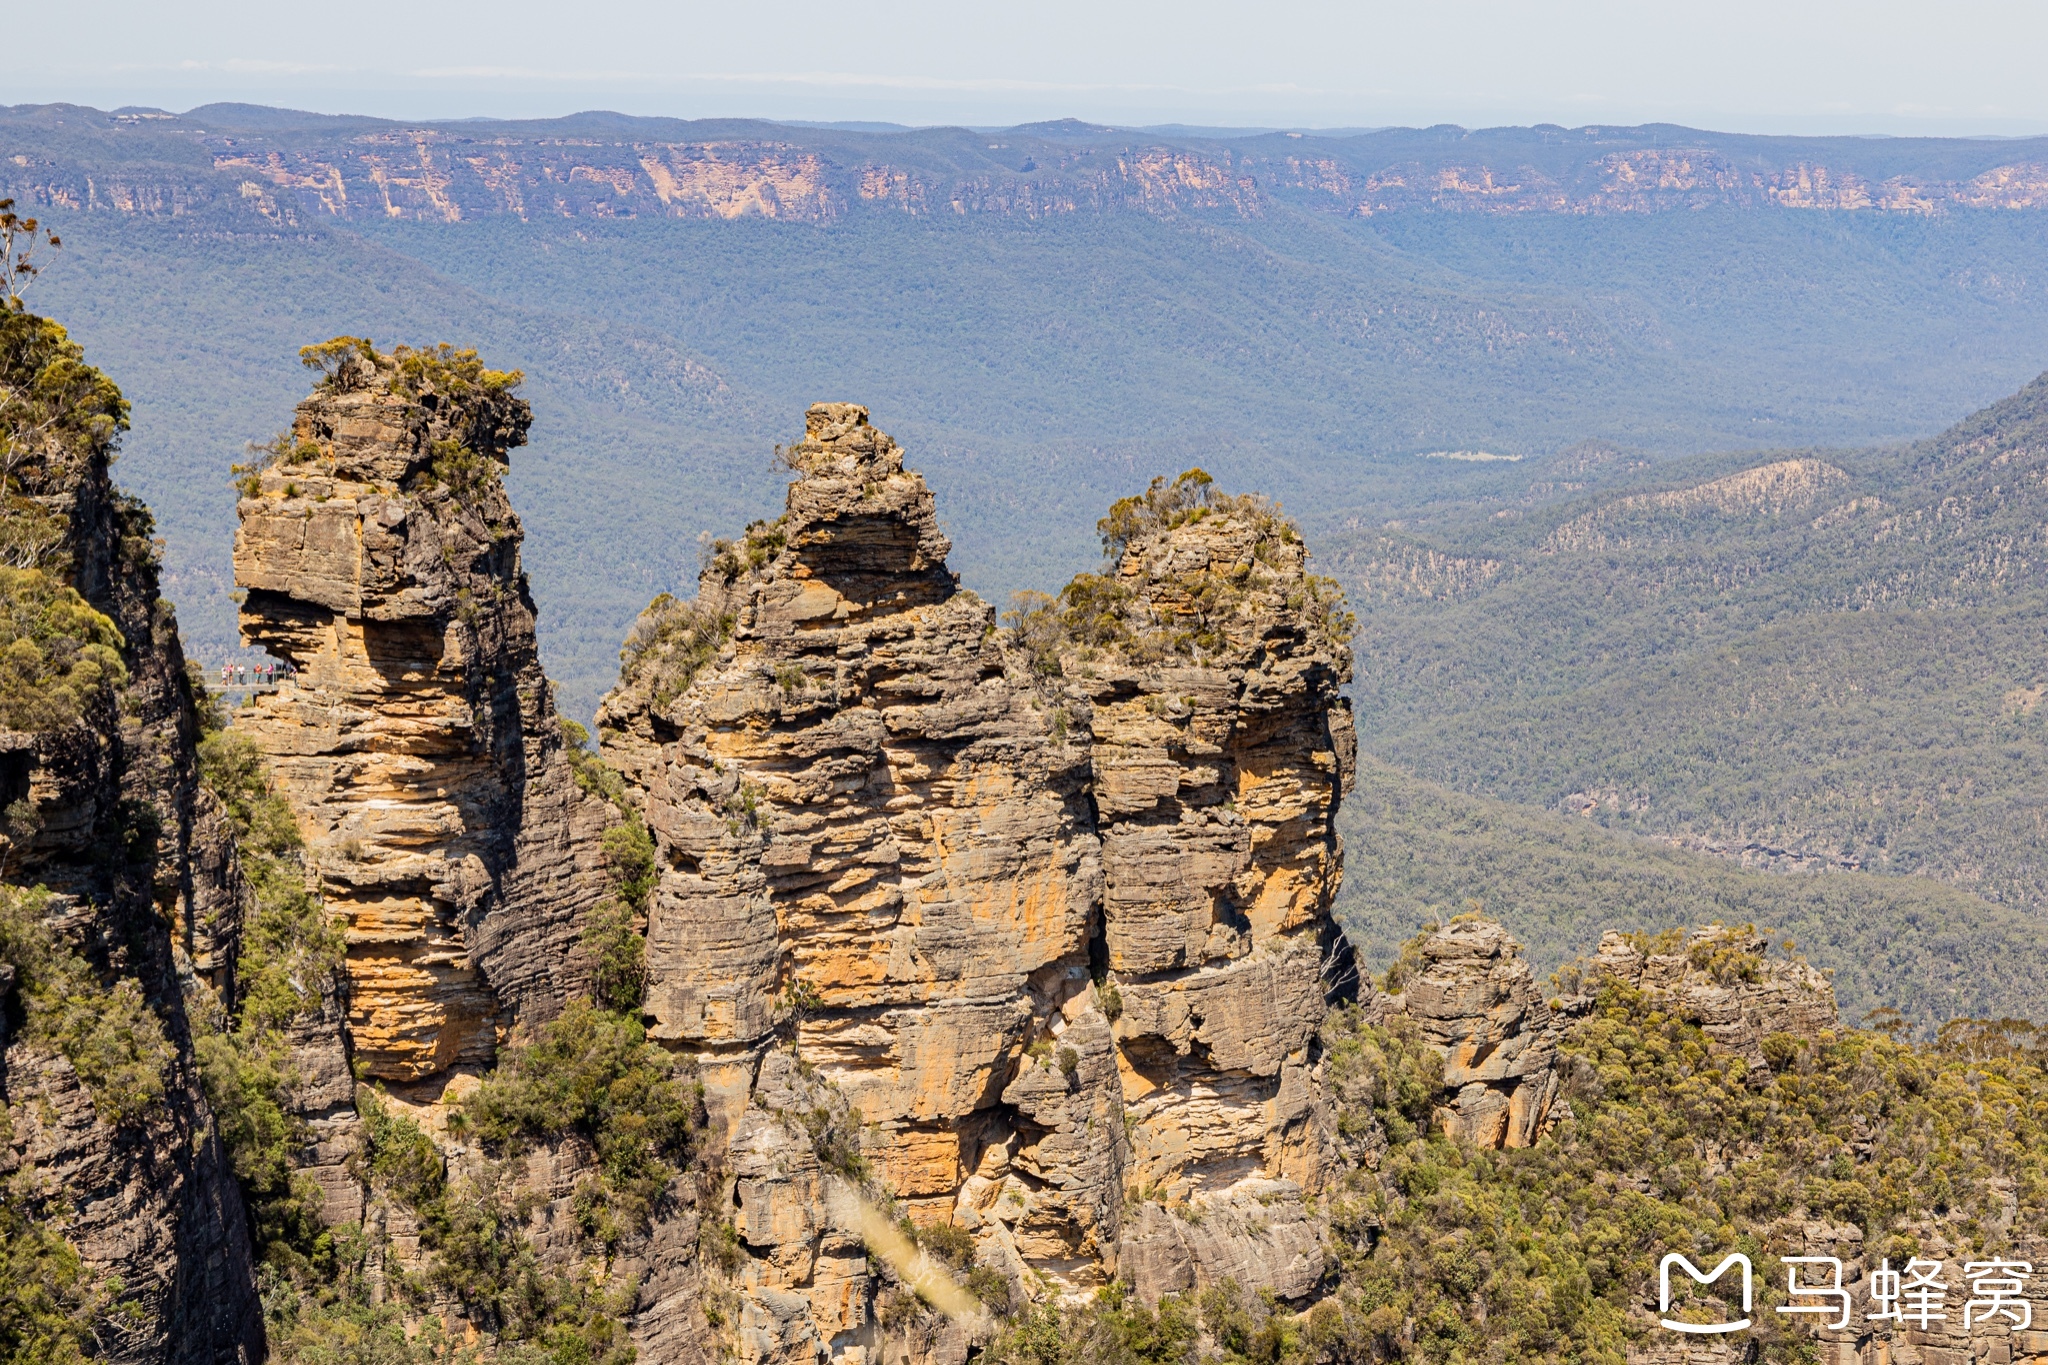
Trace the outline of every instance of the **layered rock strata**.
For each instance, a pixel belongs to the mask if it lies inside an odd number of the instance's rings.
[[[643,806],[661,868],[648,923],[648,1015],[653,1036],[701,1052],[714,1103],[740,1132],[754,1069],[778,1031],[858,1108],[885,1186],[923,1217],[947,1220],[965,1182],[1029,1193],[999,1235],[1039,1262],[1076,1268],[1113,1256],[1125,1144],[1108,1024],[1097,1004],[1086,954],[1101,887],[1099,843],[1092,828],[1086,731],[1059,721],[1057,698],[1030,675],[1012,675],[991,607],[956,586],[928,487],[858,407],[823,404],[810,409],[785,516],[720,549],[691,604],[657,601],[628,642],[622,683],[598,713],[603,751]],[[762,1269],[774,1286],[805,1283],[808,1262],[786,1276],[772,1254]]]
[[[1405,1014],[1417,1024],[1424,1039],[1444,1056],[1445,1096],[1434,1117],[1447,1133],[1482,1146],[1513,1148],[1532,1146],[1551,1121],[1558,1098],[1558,1026],[1535,981],[1532,970],[1505,928],[1492,920],[1460,918],[1434,932],[1419,946],[1425,965],[1394,994],[1377,1003],[1382,1012]]]
[[[1160,1286],[1228,1277],[1298,1296],[1321,1276],[1321,1256],[1298,1211],[1331,1159],[1318,1103],[1313,1042],[1327,996],[1349,973],[1349,955],[1329,918],[1341,861],[1331,821],[1352,765],[1344,648],[1328,631],[1293,528],[1259,501],[1198,498],[1203,515],[1146,521],[1119,547],[1109,631],[999,631],[993,609],[956,585],[928,487],[857,405],[818,404],[785,457],[796,472],[784,515],[716,548],[693,603],[657,599],[626,644],[622,681],[598,714],[602,750],[646,813],[661,868],[647,930],[650,1031],[696,1056],[738,1152],[775,1129],[762,1059],[786,1044],[857,1109],[880,1186],[923,1222],[953,1222],[975,1236],[984,1263],[1085,1287],[1136,1256]],[[737,1194],[754,1289],[805,1296],[827,1352],[849,1346],[825,1229],[754,1216],[744,1180]],[[1172,1222],[1124,1214],[1130,1192],[1230,1211],[1191,1247]]]
[[[498,478],[511,449],[523,443],[531,412],[509,390],[518,377],[483,371],[470,353],[375,351],[365,342],[328,350],[327,371],[266,466],[245,477],[235,556],[245,638],[294,666],[290,681],[237,714],[236,729],[255,738],[296,816],[329,911],[346,926],[352,1056],[365,1074],[401,1084],[443,1081],[452,1070],[487,1065],[502,1031],[518,1019],[545,1020],[588,982],[577,926],[605,889],[598,843],[611,808],[578,789],[536,649],[533,605],[519,561],[521,529]]]
[[[1350,678],[1350,651],[1331,631],[1329,591],[1306,571],[1306,549],[1292,527],[1259,499],[1213,497],[1206,483],[1186,480],[1115,508],[1105,529],[1120,552],[1107,582],[1081,581],[1067,591],[1060,668],[1090,709],[1093,786],[1105,871],[1101,949],[1122,1001],[1115,1028],[1133,1146],[1132,1183],[1175,1199],[1224,1190],[1242,1180],[1279,1178],[1307,1190],[1320,1184],[1330,1159],[1310,1069],[1326,996],[1346,991],[1353,979],[1349,952],[1329,915],[1342,873],[1334,815],[1353,778],[1356,742],[1341,685]]]
[[[0,802],[8,807],[0,873],[15,886],[48,886],[46,926],[106,989],[138,992],[164,1051],[151,1065],[162,1096],[126,1119],[114,1119],[61,1049],[0,1024],[0,1180],[31,1209],[31,1218],[72,1244],[84,1265],[84,1284],[109,1295],[111,1312],[98,1322],[98,1359],[137,1362],[252,1362],[263,1353],[263,1330],[242,1200],[200,1089],[182,982],[195,972],[230,979],[243,904],[230,836],[196,770],[197,719],[174,615],[160,596],[152,520],[145,506],[113,488],[108,467],[125,402],[51,323],[19,312],[0,317],[9,367],[41,354],[38,375],[10,374],[9,420],[24,389],[66,395],[48,430],[86,433],[68,450],[53,444],[29,507],[9,498],[7,517],[53,516],[62,536],[41,559],[48,580],[74,587],[117,630],[124,677],[87,698],[78,719],[52,729],[0,731]],[[0,962],[0,1018],[21,1018],[15,971]]]

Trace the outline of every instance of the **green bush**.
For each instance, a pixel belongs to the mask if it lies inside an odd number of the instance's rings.
[[[54,935],[43,922],[48,893],[0,885],[0,960],[15,969],[15,990],[23,1005],[26,1039],[51,1046],[71,1063],[102,1121],[117,1127],[141,1121],[164,1099],[167,1076],[176,1058],[161,1023],[133,980],[123,978],[110,987],[102,984],[89,964]]]
[[[321,1007],[342,963],[346,943],[318,897],[307,889],[300,835],[288,804],[271,786],[265,761],[251,739],[233,731],[214,730],[199,745],[200,780],[222,804],[253,896],[237,955],[236,998],[218,1019],[196,1010],[191,1019],[201,1081],[244,1196],[253,1242],[261,1260],[297,1275],[331,1277],[337,1269],[335,1240],[321,1222],[322,1194],[314,1180],[293,1168],[306,1131],[291,1098],[301,1079],[293,1062],[289,1029],[296,1020]]]
[[[656,847],[644,821],[638,811],[627,810],[623,821],[605,832],[601,841],[601,849],[610,875],[619,897],[634,914],[645,916],[656,879]]]
[[[89,1276],[74,1247],[52,1228],[46,1210],[34,1208],[11,1181],[0,1185],[0,1362],[35,1362],[39,1365],[70,1365],[98,1354],[93,1325],[120,1288],[118,1281],[109,1282]]]
[[[702,1103],[696,1087],[677,1075],[672,1058],[647,1041],[638,1019],[608,1013],[573,1000],[560,1017],[541,1028],[532,1044],[506,1050],[493,1074],[463,1102],[462,1112],[478,1137],[492,1150],[511,1154],[576,1133],[596,1151],[599,1170],[588,1204],[600,1224],[591,1233],[608,1244],[629,1231],[644,1231],[665,1195],[668,1184],[691,1153]]]
[[[1349,643],[1356,624],[1335,581],[1304,572],[1301,534],[1275,503],[1259,495],[1222,495],[1204,471],[1192,468],[1171,482],[1156,477],[1144,494],[1118,500],[1097,526],[1106,558],[1103,572],[1077,574],[1054,599],[1037,592],[1019,592],[1004,619],[1013,645],[1025,655],[1036,673],[1059,674],[1067,650],[1088,662],[1096,651],[1117,651],[1139,662],[1218,656],[1243,639],[1248,611],[1286,610],[1299,617],[1315,645],[1338,653]],[[1176,529],[1213,519],[1252,531],[1248,557],[1240,562],[1175,572],[1168,578],[1127,579],[1121,570],[1125,560]]]
[[[365,1126],[366,1141],[361,1159],[363,1166],[362,1175],[373,1187],[398,1199],[404,1206],[427,1215],[444,1203],[447,1185],[445,1161],[430,1137],[410,1118],[387,1108],[370,1090],[359,1094],[357,1107]]]
[[[125,642],[111,620],[91,607],[76,591],[37,570],[0,567],[0,728],[45,732],[73,723],[103,690],[124,686],[128,676],[120,654]]]
[[[1192,1305],[1181,1296],[1164,1296],[1155,1312],[1131,1298],[1125,1284],[1112,1282],[1084,1304],[1062,1303],[1053,1299],[1040,1300],[1019,1311],[986,1350],[990,1365],[1191,1365],[1196,1358],[1200,1327]]]
[[[976,1248],[972,1236],[964,1228],[952,1223],[935,1223],[926,1227],[912,1229],[914,1239],[921,1248],[955,1272],[965,1272],[974,1261]]]
[[[396,372],[387,383],[391,391],[415,399],[429,392],[460,401],[482,395],[506,394],[523,383],[523,371],[492,371],[483,365],[476,350],[443,343],[431,348],[414,348],[400,343],[389,357]]]
[[[417,1124],[365,1093],[359,1106],[368,1130],[361,1171],[374,1188],[413,1211],[421,1224],[421,1246],[431,1254],[424,1282],[401,1285],[420,1307],[429,1302],[428,1287],[453,1296],[478,1328],[498,1336],[495,1359],[548,1361],[552,1365],[628,1365],[635,1355],[621,1324],[637,1297],[637,1283],[627,1278],[603,1284],[583,1273],[552,1271],[542,1266],[522,1227],[531,1211],[526,1200],[506,1198],[503,1168],[492,1162],[480,1176],[451,1183],[440,1151]],[[548,1138],[565,1134],[547,1097],[535,1095],[529,1072],[563,1058],[576,1039],[560,1035],[543,1039],[545,1057],[514,1052],[515,1078],[492,1077],[458,1115],[499,1148],[511,1148],[544,1132]],[[610,1167],[578,1193],[577,1207],[620,1234]],[[614,1107],[605,1116],[623,1130],[647,1131],[646,1115]],[[620,1100],[635,1089],[631,1077],[621,1077]]]
[[[64,566],[63,543],[68,533],[68,518],[49,501],[70,491],[95,457],[110,457],[119,434],[128,427],[129,405],[105,374],[83,362],[83,352],[57,323],[16,308],[0,308],[0,568],[61,570]]]
[[[637,926],[635,914],[631,907],[616,898],[606,898],[593,908],[579,937],[591,960],[591,995],[602,1010],[617,1012],[636,1012],[643,1001],[647,977],[645,938]]]
[[[698,672],[716,658],[732,629],[733,619],[698,601],[683,602],[663,592],[642,612],[626,638],[620,654],[622,685],[645,684],[657,708],[665,705],[686,690]]]

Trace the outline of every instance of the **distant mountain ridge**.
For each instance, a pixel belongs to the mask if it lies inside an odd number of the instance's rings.
[[[527,377],[537,425],[509,483],[531,531],[525,554],[544,601],[541,647],[571,709],[588,716],[615,666],[616,641],[648,597],[692,581],[699,535],[768,511],[777,410],[864,393],[942,488],[965,582],[999,605],[1091,552],[1099,507],[1152,476],[1192,466],[1284,500],[1324,552],[1364,553],[1342,529],[1438,521],[1483,488],[1583,482],[1551,453],[1591,439],[1641,455],[1800,445],[1856,446],[1930,433],[2048,366],[2048,218],[2015,189],[1993,209],[1975,184],[2023,185],[2048,142],[1734,138],[1679,128],[1383,130],[1346,135],[1114,129],[1067,120],[1019,128],[871,131],[589,114],[542,122],[406,123],[234,105],[176,113],[49,106],[0,109],[0,187],[66,238],[34,300],[122,373],[136,412],[119,476],[152,503],[166,542],[166,586],[195,650],[213,662],[239,650],[226,570],[232,503],[226,471],[247,441],[271,437],[299,387],[298,347],[341,333],[425,344],[460,336]],[[1902,202],[1868,188],[1912,182],[1922,209],[1817,210],[1793,205]],[[1459,450],[1525,455],[1523,462],[1409,458]]]
[[[550,120],[411,123],[234,105],[208,105],[179,116],[52,105],[0,109],[0,134],[13,150],[0,165],[0,193],[45,208],[298,226],[318,221],[409,220],[454,222],[483,217],[730,219],[749,215],[823,224],[866,213],[1040,217],[1113,213],[1262,215],[1281,204],[1321,213],[1366,217],[1401,211],[1593,215],[1659,213],[1719,207],[1921,215],[2048,209],[2048,140],[1801,138],[1721,134],[1676,126],[1390,129],[1344,136],[1278,132],[1240,136],[1118,129],[1061,119],[992,133],[961,128],[870,131],[725,119],[684,121],[594,112]]]
[[[1469,508],[1463,527],[1358,534],[1330,556],[1361,610],[1360,735],[1381,758],[1435,782],[1704,850],[1763,851],[1772,864],[1855,868],[1933,878],[2036,917],[2048,911],[2048,880],[2038,858],[2048,781],[2048,530],[2048,375],[1934,438],[1890,450],[1698,460],[1651,471],[1607,489],[1571,489],[1527,511],[1497,503]]]

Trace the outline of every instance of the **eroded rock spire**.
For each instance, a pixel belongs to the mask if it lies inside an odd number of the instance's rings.
[[[518,1017],[545,1018],[587,983],[576,927],[605,889],[597,844],[610,808],[577,789],[537,652],[532,603],[518,558],[522,532],[499,479],[511,449],[523,443],[531,412],[512,392],[520,376],[485,370],[472,352],[375,348],[347,337],[306,352],[324,375],[265,459],[243,476],[235,559],[244,637],[294,666],[292,680],[237,714],[236,728],[256,738],[300,825],[329,910],[347,927],[353,1053],[369,1076],[412,1083],[489,1061],[500,1031]]]
[[[1001,631],[993,609],[955,583],[925,483],[854,404],[812,406],[783,516],[716,546],[693,603],[658,598],[628,638],[621,683],[599,712],[602,749],[646,811],[661,869],[648,928],[648,1015],[656,1035],[696,1053],[738,1152],[771,1152],[784,1127],[782,1047],[852,1102],[882,1187],[922,1221],[967,1230],[984,1264],[1087,1286],[1129,1263],[1146,1294],[1228,1278],[1298,1296],[1321,1274],[1317,1236],[1302,1203],[1332,1160],[1314,1075],[1314,1037],[1328,997],[1348,988],[1351,956],[1329,917],[1341,859],[1331,821],[1353,767],[1342,602],[1307,570],[1299,534],[1263,499],[1216,496],[1198,475],[1120,505],[1104,524],[1111,569],[1019,611]],[[741,1229],[760,1288],[808,1296],[816,1341],[834,1341],[849,1285],[823,1268],[849,1233],[778,1185],[743,1183]],[[1168,1203],[1217,1213],[1206,1235],[1164,1212]],[[789,1321],[760,1326],[793,1343]]]

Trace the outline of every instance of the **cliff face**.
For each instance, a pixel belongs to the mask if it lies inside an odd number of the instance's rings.
[[[1133,1156],[1126,1184],[1151,1196],[1125,1243],[1146,1273],[1133,1275],[1144,1296],[1231,1279],[1301,1296],[1322,1271],[1318,1235],[1290,1211],[1325,1182],[1334,1163],[1313,1048],[1326,998],[1356,989],[1349,949],[1329,917],[1342,869],[1333,819],[1352,778],[1356,742],[1340,687],[1349,677],[1349,653],[1333,626],[1328,588],[1307,574],[1300,537],[1260,499],[1212,497],[1204,478],[1186,478],[1115,507],[1104,530],[1117,559],[1113,576],[1079,579],[1063,596],[1053,653],[1091,713],[1093,789],[1105,854],[1102,951],[1123,1007],[1113,1026]],[[1179,1204],[1215,1204],[1216,1219],[1197,1226],[1164,1211]]]
[[[1218,1225],[1200,1248],[1183,1245],[1174,1221],[1123,1212],[1134,1187],[1165,1201],[1298,1201],[1326,1170],[1311,1051],[1326,992],[1350,964],[1328,916],[1339,870],[1331,819],[1351,762],[1343,651],[1305,625],[1303,550],[1278,516],[1250,501],[1179,522],[1139,526],[1123,549],[1098,647],[1040,614],[1024,632],[998,632],[993,609],[954,584],[928,489],[859,406],[821,403],[809,410],[784,516],[716,549],[693,604],[657,600],[628,640],[622,682],[598,715],[603,750],[646,811],[661,869],[648,924],[648,1013],[655,1035],[697,1053],[725,1121],[744,1137],[766,1122],[751,1088],[762,1057],[782,1039],[857,1107],[882,1185],[923,1223],[953,1223],[974,1234],[985,1262],[1085,1286],[1136,1253],[1163,1287],[1229,1273],[1296,1295],[1320,1273],[1320,1257],[1277,1216],[1236,1237]],[[816,1268],[821,1230],[757,1222],[743,1197],[752,1284],[809,1293],[815,1313],[843,1289]]]
[[[195,973],[230,976],[242,906],[231,846],[215,803],[197,782],[195,713],[174,617],[159,593],[148,510],[112,487],[108,465],[125,404],[52,323],[16,311],[0,314],[0,421],[47,421],[39,469],[10,468],[4,517],[12,564],[0,592],[18,643],[29,638],[32,600],[70,585],[105,619],[121,662],[83,695],[77,716],[41,724],[24,716],[20,654],[10,654],[9,721],[0,719],[0,782],[7,807],[0,871],[14,887],[47,886],[38,928],[72,969],[35,956],[0,963],[0,1194],[25,1200],[28,1219],[72,1243],[84,1265],[86,1287],[120,1310],[98,1326],[104,1359],[141,1362],[254,1361],[262,1352],[262,1327],[242,1203],[199,1087],[182,980]],[[20,531],[43,516],[54,536],[40,555],[18,557]],[[25,393],[60,395],[49,412],[24,414]],[[7,888],[10,908],[38,905]],[[27,444],[19,426],[6,439]]]
[[[237,127],[229,110],[175,119],[29,107],[9,118],[11,140],[25,149],[0,176],[0,188],[28,205],[156,217],[230,216],[269,229],[369,218],[455,223],[490,217],[731,220],[754,216],[823,224],[867,214],[1052,218],[1074,215],[1219,213],[1248,219],[1291,205],[1322,213],[1364,216],[1401,212],[1606,215],[1731,209],[1927,215],[2048,208],[2048,167],[2042,142],[1960,141],[1903,148],[1871,147],[1849,138],[1780,139],[1653,128],[1387,130],[1362,136],[1170,137],[1072,122],[1006,130],[994,141],[942,129],[873,134],[736,121],[553,124],[300,126],[270,118]]]
[[[267,466],[245,478],[235,556],[245,638],[296,667],[294,679],[237,715],[236,728],[260,744],[301,828],[329,911],[346,926],[352,1053],[366,1074],[400,1083],[444,1081],[452,1069],[488,1064],[500,1033],[518,1019],[545,1020],[589,979],[576,939],[579,922],[604,889],[597,844],[610,808],[577,788],[534,643],[534,610],[519,563],[520,527],[497,477],[509,450],[522,443],[531,413],[508,389],[516,378],[482,370],[472,354],[406,351],[380,356],[363,343],[328,354],[328,371]]]

